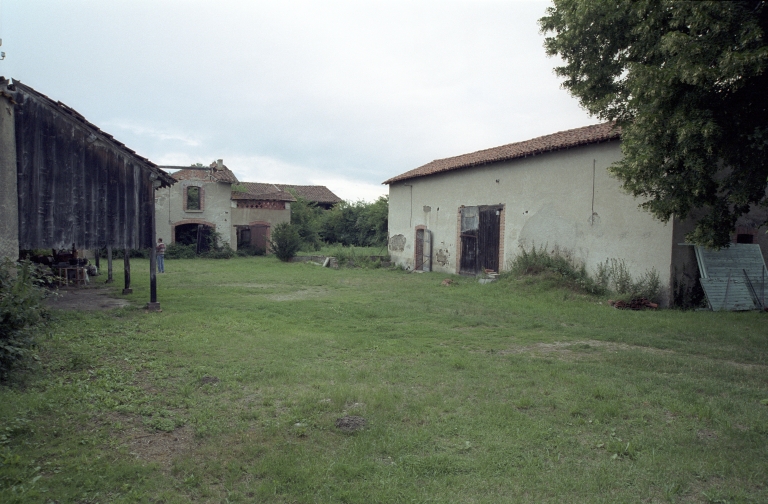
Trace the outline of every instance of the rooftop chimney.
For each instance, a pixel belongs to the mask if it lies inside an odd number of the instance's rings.
[[[216,162],[216,167],[219,171],[220,170],[224,168],[223,159],[218,159]]]

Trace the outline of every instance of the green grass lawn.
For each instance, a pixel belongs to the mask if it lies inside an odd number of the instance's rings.
[[[282,264],[270,256],[226,260],[166,260],[166,274],[157,276],[161,314],[142,310],[149,298],[147,261],[133,260],[133,306],[105,312],[56,312],[51,334],[40,338],[39,360],[0,390],[0,502],[162,502],[393,503],[606,502],[768,502],[768,333],[765,314],[662,311],[631,312],[612,309],[602,300],[548,287],[545,283],[507,278],[488,286],[460,276],[444,287],[445,274],[410,274],[392,270],[330,269],[300,263]],[[343,416],[362,416],[367,425],[355,433],[339,430],[334,423]],[[113,287],[116,297],[123,284],[119,274]]]

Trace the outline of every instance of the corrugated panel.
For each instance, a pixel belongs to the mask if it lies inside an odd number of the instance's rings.
[[[708,300],[710,307],[713,311],[719,311],[724,310],[735,311],[752,310],[756,309],[755,302],[751,294],[746,281],[744,278],[701,278],[700,281]]]
[[[759,244],[732,244],[728,249],[710,250],[699,246],[695,247],[696,254],[701,276],[700,280],[710,306],[714,311],[725,310],[743,310],[762,309],[765,303],[768,274]]]

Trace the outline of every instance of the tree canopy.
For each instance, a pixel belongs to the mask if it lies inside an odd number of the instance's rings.
[[[641,206],[660,219],[695,217],[699,223],[687,239],[711,247],[726,246],[738,218],[757,205],[767,205],[768,167],[768,4],[763,1],[585,0],[556,0],[539,21],[548,55],[561,57],[564,65],[556,67],[556,74],[564,78],[563,86],[593,115],[621,126],[623,159],[610,168],[630,194],[644,199]]]

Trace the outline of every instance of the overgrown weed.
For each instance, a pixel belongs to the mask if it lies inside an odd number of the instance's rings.
[[[508,271],[515,276],[537,276],[556,280],[556,284],[583,293],[601,296],[613,294],[622,299],[646,298],[652,301],[658,301],[662,291],[660,279],[655,269],[647,271],[638,278],[633,278],[624,260],[611,258],[598,265],[594,275],[590,275],[583,262],[576,259],[570,251],[556,246],[550,250],[545,246],[536,247],[535,244],[528,250],[522,245],[518,255],[509,262]]]

